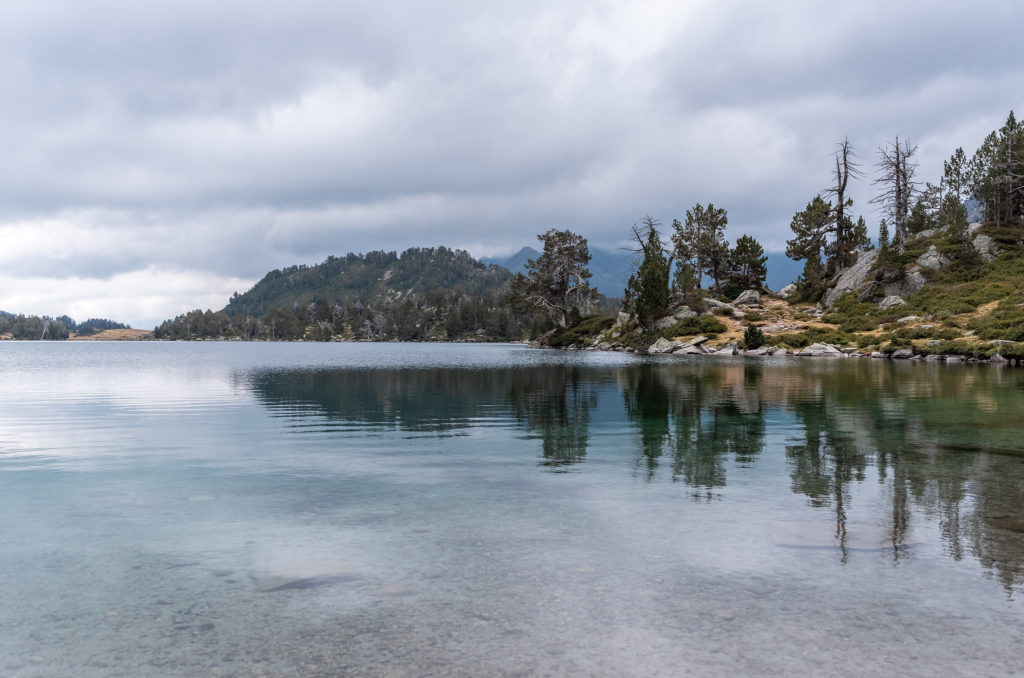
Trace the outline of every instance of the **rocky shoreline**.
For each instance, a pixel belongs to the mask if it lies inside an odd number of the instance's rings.
[[[922,351],[912,346],[894,347],[890,350],[869,350],[818,341],[802,347],[782,347],[775,336],[797,328],[782,321],[757,326],[763,334],[763,344],[746,350],[741,341],[727,340],[715,343],[712,337],[702,334],[669,338],[663,335],[652,342],[638,340],[639,323],[636,317],[621,311],[612,325],[595,336],[566,346],[552,346],[547,343],[548,335],[527,345],[538,348],[563,348],[567,350],[604,351],[657,355],[698,355],[712,357],[733,356],[885,359],[929,362],[990,364],[999,365],[1024,365],[1024,358],[1001,356],[1000,347],[1015,342],[995,340],[986,343],[995,346],[995,353],[986,357],[957,353],[930,353],[927,348],[938,348],[941,342],[930,340]],[[708,298],[701,300],[705,308],[701,313],[678,301],[670,310],[670,314],[656,321],[653,328],[669,332],[677,323],[702,316],[722,316],[739,323],[764,309],[760,293],[748,289],[730,303]],[[801,309],[805,313],[821,319],[824,310],[820,307]],[[782,302],[791,290],[785,289],[777,293],[769,292],[771,298]],[[913,315],[896,320],[903,325],[921,320]],[[892,337],[881,335],[878,343],[883,343]]]

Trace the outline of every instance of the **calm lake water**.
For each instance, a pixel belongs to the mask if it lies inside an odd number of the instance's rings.
[[[683,676],[1008,676],[1024,669],[1024,369],[861,360],[645,358],[613,353],[565,353],[499,345],[2,343],[0,349],[0,676]]]

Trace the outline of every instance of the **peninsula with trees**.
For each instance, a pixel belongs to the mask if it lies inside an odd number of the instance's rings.
[[[444,246],[328,257],[323,263],[271,270],[247,292],[234,294],[221,311],[195,309],[161,323],[152,333],[130,330],[116,322],[0,314],[0,339],[128,338],[110,332],[167,340],[377,341],[531,341],[533,346],[668,354],[862,356],[953,361],[1018,362],[1024,358],[1024,127],[1011,112],[1002,126],[987,135],[973,155],[956,148],[932,183],[919,176],[916,146],[900,136],[861,157],[849,138],[838,141],[831,164],[822,167],[822,185],[792,217],[786,255],[803,266],[799,278],[776,292],[765,286],[768,257],[752,233],[741,233],[730,243],[726,206],[700,202],[668,222],[647,215],[624,229],[634,263],[623,289],[595,289],[588,239],[567,229],[552,228],[537,236],[543,251],[524,249],[505,268]],[[883,218],[872,228],[850,197],[856,181],[872,187],[871,211]],[[615,278],[600,270],[602,281]]]

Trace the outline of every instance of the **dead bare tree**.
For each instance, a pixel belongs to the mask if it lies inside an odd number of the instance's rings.
[[[917,166],[911,159],[918,149],[917,145],[912,146],[905,139],[902,143],[897,135],[894,141],[879,147],[877,167],[880,173],[874,184],[883,186],[883,191],[869,202],[881,205],[894,227],[892,243],[901,250],[906,237],[910,202],[918,185],[913,179]]]
[[[833,184],[821,192],[827,197],[834,197],[836,202],[833,212],[835,232],[835,250],[833,260],[838,270],[831,272],[835,274],[840,272],[850,264],[851,252],[858,246],[853,235],[853,222],[845,215],[845,209],[852,206],[853,202],[846,194],[850,176],[857,178],[863,176],[856,159],[857,157],[847,137],[843,139],[835,153],[835,168],[833,172]]]

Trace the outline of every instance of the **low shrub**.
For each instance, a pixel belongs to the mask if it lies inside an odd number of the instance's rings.
[[[764,343],[765,337],[763,332],[755,325],[748,325],[744,333],[744,347],[749,350],[760,348]]]
[[[615,320],[614,318],[597,315],[583,317],[578,324],[557,330],[548,338],[547,342],[549,346],[560,348],[582,342],[586,344],[603,331],[611,327]]]

